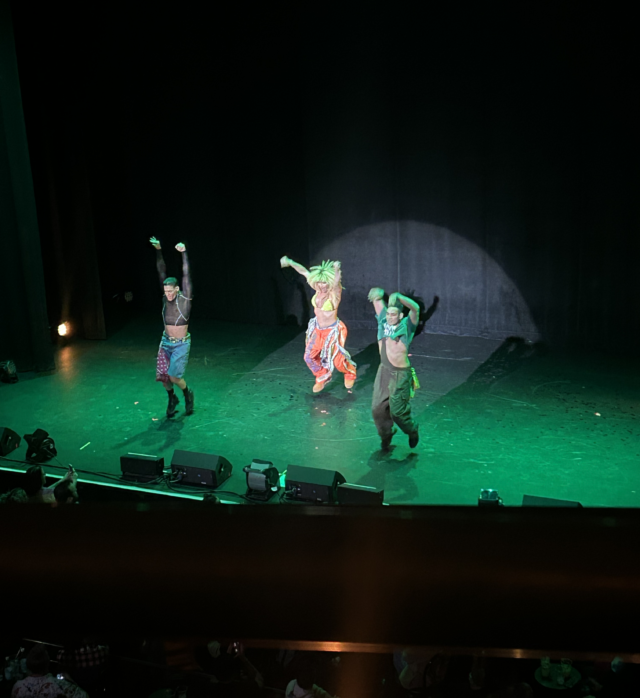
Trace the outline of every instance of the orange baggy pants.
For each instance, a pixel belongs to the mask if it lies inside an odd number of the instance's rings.
[[[356,365],[345,348],[347,333],[346,325],[340,320],[326,328],[319,328],[314,317],[309,323],[306,336],[305,361],[318,382],[329,381],[334,369],[338,370],[355,380],[356,376]]]

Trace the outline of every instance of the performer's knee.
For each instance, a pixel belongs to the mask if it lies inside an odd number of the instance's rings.
[[[399,420],[403,420],[410,419],[411,412],[411,408],[410,404],[408,400],[398,399],[390,399],[390,412],[393,418]]]
[[[319,370],[321,367],[321,363],[318,355],[313,355],[310,353],[305,353],[304,359],[308,367],[312,370]]]
[[[372,415],[375,422],[379,419],[387,416],[389,412],[389,403],[385,399],[385,401],[373,403],[372,406]]]

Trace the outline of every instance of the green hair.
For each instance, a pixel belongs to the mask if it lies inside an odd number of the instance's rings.
[[[335,280],[335,271],[334,262],[329,260],[323,261],[320,266],[311,266],[307,280],[310,286],[314,288],[316,283],[326,283],[333,287]]]

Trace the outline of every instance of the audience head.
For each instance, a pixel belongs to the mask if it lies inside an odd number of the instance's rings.
[[[36,494],[45,486],[46,482],[44,471],[40,465],[32,465],[27,469],[26,474],[25,491],[30,498]]]
[[[611,664],[611,668],[614,673],[619,673],[622,669],[624,665],[624,662],[621,657],[617,656],[612,660]]]
[[[27,493],[22,488],[16,488],[0,496],[0,503],[5,503],[9,504],[18,503],[24,503],[28,501]]]
[[[313,652],[301,654],[296,664],[295,671],[297,687],[310,692],[314,684],[319,681],[318,673],[319,669],[317,657]],[[290,685],[294,683],[290,681]]]
[[[38,644],[33,647],[28,654],[26,661],[28,670],[35,675],[46,675],[49,671],[49,661],[50,661],[48,653],[46,649],[43,645]]]
[[[312,688],[316,679],[311,662],[299,666],[296,675],[296,681],[298,686],[306,691],[310,691]]]

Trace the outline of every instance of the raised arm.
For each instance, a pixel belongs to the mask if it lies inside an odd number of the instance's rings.
[[[341,279],[341,264],[339,261],[335,261],[333,267],[334,265],[335,275],[334,279],[333,288],[334,292],[338,293],[342,290]]]
[[[370,290],[368,296],[368,300],[373,303],[376,315],[377,317],[384,310],[386,310],[386,305],[383,300],[384,296],[384,289],[375,287]]]
[[[182,254],[183,262],[182,294],[188,299],[192,299],[192,287],[188,259],[186,251],[186,246],[182,243],[178,243],[175,248]]]
[[[290,267],[296,270],[296,271],[307,279],[309,275],[309,271],[302,265],[293,261],[289,257],[283,256],[280,260],[281,268]]]
[[[62,483],[66,481],[69,481],[75,484],[77,480],[77,474],[71,465],[68,471],[63,478],[52,484],[50,488],[54,489],[57,485]]]
[[[160,241],[154,237],[150,237],[150,242],[156,250],[157,259],[156,264],[160,280],[161,287],[163,285],[167,275],[166,272],[166,265],[163,258]]]
[[[390,296],[389,301],[390,304],[394,304],[397,299],[404,307],[409,308],[409,317],[413,325],[417,326],[419,317],[420,307],[418,303],[396,291]]]

